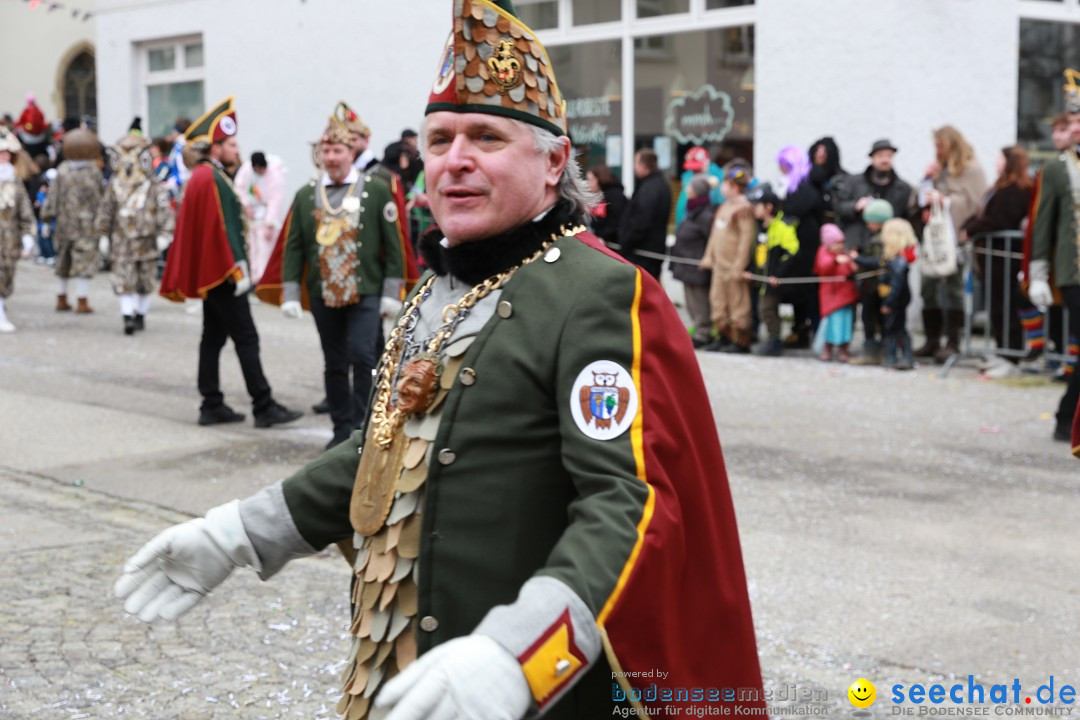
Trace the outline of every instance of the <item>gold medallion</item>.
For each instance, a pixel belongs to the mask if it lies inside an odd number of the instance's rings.
[[[350,507],[350,521],[355,531],[363,536],[373,536],[382,528],[391,508],[398,480],[403,470],[405,454],[409,441],[400,430],[395,434],[389,446],[384,448],[374,441],[373,434],[369,431],[362,453],[354,484]]]
[[[316,240],[319,245],[326,246],[332,246],[339,240],[345,229],[345,222],[343,218],[324,218],[320,222],[316,235]]]

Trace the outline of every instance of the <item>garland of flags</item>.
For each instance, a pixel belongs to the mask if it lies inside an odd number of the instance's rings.
[[[94,14],[92,11],[88,11],[73,7],[62,2],[58,2],[54,0],[22,0],[26,3],[29,10],[35,10],[41,7],[48,13],[66,10],[70,11],[71,19],[80,19],[84,22],[92,18]]]

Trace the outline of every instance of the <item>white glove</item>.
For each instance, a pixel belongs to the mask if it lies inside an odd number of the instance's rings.
[[[123,609],[146,623],[159,618],[173,620],[188,610],[225,579],[235,567],[251,566],[260,571],[261,564],[244,528],[239,511],[239,500],[234,500],[208,511],[204,518],[199,518],[168,528],[142,547],[124,566],[123,573],[114,586],[114,593],[119,598],[127,598]]]
[[[45,222],[41,224],[40,234],[43,239],[47,239],[50,237],[52,230],[51,223]]]
[[[1049,283],[1044,280],[1032,280],[1029,286],[1028,292],[1028,296],[1031,302],[1044,314],[1053,303],[1053,295]]]
[[[239,261],[237,264],[242,273],[242,277],[236,284],[234,295],[238,297],[245,295],[250,290],[252,285],[248,265],[246,261]]]
[[[110,241],[109,237],[105,236],[100,236],[99,241],[98,248],[101,255],[105,256],[109,256]]]
[[[390,318],[392,319],[397,317],[403,305],[401,301],[395,298],[387,296],[381,296],[380,303],[380,316],[385,319]]]
[[[452,640],[429,651],[386,684],[374,701],[377,708],[394,708],[384,720],[456,720],[463,717],[472,720],[518,720],[524,716],[532,700],[532,694],[519,663],[511,653],[493,639],[485,635],[470,635]]]
[[[28,234],[24,234],[21,238],[22,248],[22,257],[25,259],[32,257],[34,249],[36,245],[35,241],[32,235]]]
[[[163,252],[172,244],[172,237],[165,234],[157,235],[156,242],[156,248],[159,253]]]
[[[289,319],[299,319],[302,315],[302,306],[300,302],[296,301],[287,301],[282,303],[281,310],[283,316]]]

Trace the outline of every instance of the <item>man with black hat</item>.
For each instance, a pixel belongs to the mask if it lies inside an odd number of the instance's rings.
[[[876,199],[884,199],[892,205],[894,217],[914,219],[917,210],[915,193],[911,185],[900,178],[892,167],[897,149],[888,139],[875,141],[869,153],[870,164],[862,174],[852,174],[840,179],[835,188],[836,215],[845,233],[847,247],[865,254],[872,236],[863,218],[863,211],[870,202]],[[877,297],[876,280],[870,279],[860,283],[863,324],[865,339],[863,356],[852,360],[853,364],[880,364],[882,353],[880,316],[878,310],[880,303]]]
[[[547,53],[505,0],[456,0],[454,22],[429,99],[424,143],[433,210],[444,235],[423,246],[431,267],[409,299],[382,356],[366,427],[284,482],[163,532],[128,562],[115,590],[143,620],[177,617],[225,579],[234,567],[251,566],[268,578],[290,560],[333,542],[351,542],[353,639],[339,712],[352,720],[376,716],[390,720],[439,718],[514,719],[540,714],[556,720],[593,720],[621,711],[664,713],[642,690],[644,676],[661,697],[677,688],[741,688],[730,702],[691,696],[679,705],[710,714],[764,714],[760,672],[734,514],[715,426],[691,343],[662,287],[650,276],[612,253],[581,225],[592,202],[566,135],[565,106]]]
[[[240,422],[245,417],[225,404],[219,381],[220,354],[228,338],[233,341],[252,403],[255,427],[265,428],[295,420],[303,413],[289,410],[275,401],[263,371],[259,354],[259,337],[252,318],[247,296],[252,284],[244,245],[246,216],[224,166],[237,163],[240,156],[236,138],[237,126],[233,98],[229,96],[188,127],[184,153],[195,159],[176,221],[174,241],[170,247],[159,294],[179,303],[187,299],[203,299],[203,328],[199,354],[198,389],[203,398],[198,421],[200,425]]]

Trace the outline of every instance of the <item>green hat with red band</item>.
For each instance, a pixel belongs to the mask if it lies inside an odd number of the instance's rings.
[[[565,102],[558,87],[552,65],[546,51],[532,30],[517,18],[511,0],[453,0],[453,29],[441,56],[425,114],[443,111],[497,115],[519,120],[548,130],[558,136],[566,135]]]

